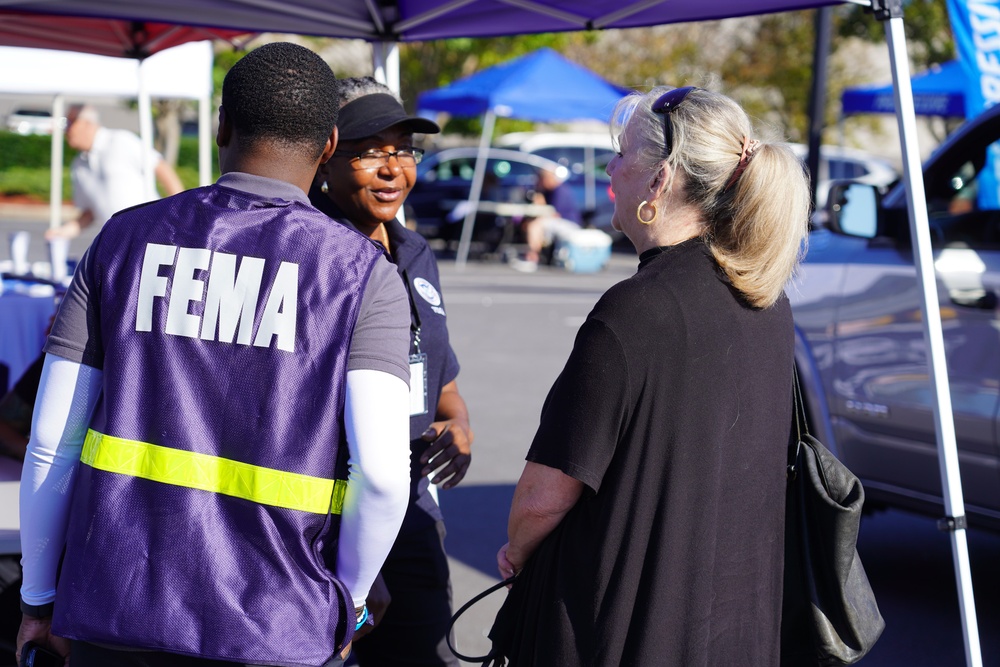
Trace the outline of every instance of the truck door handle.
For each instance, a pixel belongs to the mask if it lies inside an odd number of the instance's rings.
[[[972,290],[949,290],[949,295],[952,302],[956,305],[968,308],[973,308],[987,310],[992,310],[996,309],[1000,300],[997,295],[993,290],[978,289]]]

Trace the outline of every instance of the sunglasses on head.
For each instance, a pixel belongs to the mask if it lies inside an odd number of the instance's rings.
[[[694,86],[685,86],[687,87],[675,88],[665,93],[656,100],[652,106],[652,111],[658,114],[662,114],[664,121],[664,136],[667,158],[672,153],[673,143],[673,131],[672,124],[669,118],[669,114],[677,108],[691,92],[699,89]]]

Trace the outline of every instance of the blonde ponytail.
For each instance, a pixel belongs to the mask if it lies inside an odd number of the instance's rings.
[[[712,253],[733,284],[753,306],[764,308],[776,302],[805,251],[808,227],[809,191],[801,164],[788,147],[779,144],[763,143],[756,148],[752,158],[729,191],[723,193],[708,240]]]

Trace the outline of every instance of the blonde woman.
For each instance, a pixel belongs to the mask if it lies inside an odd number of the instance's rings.
[[[793,340],[792,316],[783,288],[797,264],[806,235],[809,200],[806,178],[797,158],[783,145],[759,141],[744,110],[726,96],[694,87],[630,95],[616,108],[618,153],[607,168],[615,198],[614,226],[627,236],[639,253],[639,272],[606,292],[579,331],[572,354],[550,392],[515,495],[509,521],[509,541],[497,555],[503,576],[520,573],[492,635],[515,667],[527,665],[778,665],[779,655],[786,455],[791,415]]]

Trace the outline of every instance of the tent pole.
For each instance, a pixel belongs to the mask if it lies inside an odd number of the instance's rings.
[[[211,153],[212,143],[211,132],[212,124],[211,120],[212,98],[210,91],[198,101],[198,125],[199,149],[198,153],[199,175],[199,185],[204,186],[210,185],[213,181]]]
[[[211,43],[206,41],[202,43],[205,56],[203,62],[205,73],[204,86],[198,98],[198,150],[199,186],[207,186],[214,182],[212,167],[212,154],[214,143],[212,132],[212,105],[214,89],[213,74],[214,53]]]
[[[140,127],[140,134],[142,146],[142,161],[143,179],[151,196],[156,198],[156,184],[154,171],[151,167],[153,151],[153,134],[151,100],[147,87],[143,70],[142,61],[137,63],[138,81],[138,100]]]
[[[387,86],[396,93],[400,94],[400,70],[398,42],[373,42],[372,46],[373,52],[373,64],[374,78]]]
[[[397,42],[372,42],[373,66],[373,73],[376,80],[388,87],[399,96],[401,91],[399,51]],[[406,226],[406,219],[405,206],[401,206],[398,211],[396,217],[401,225]]]
[[[487,109],[484,115],[483,128],[469,196],[469,207],[464,220],[456,260],[456,269],[464,270],[468,255],[473,231],[484,180],[489,148],[493,133],[496,115],[492,109]]]
[[[815,36],[813,70],[809,109],[808,151],[807,162],[810,178],[811,196],[814,207],[817,200],[817,192],[821,169],[821,151],[822,137],[825,120],[827,77],[832,28],[832,11],[830,7],[821,7],[816,10],[814,25]]]
[[[982,667],[982,661],[969,558],[964,502],[940,313],[923,178],[917,140],[915,117],[907,51],[902,18],[902,3],[897,0],[875,0],[876,14],[884,22],[890,54],[896,110],[902,146],[908,210],[917,271],[922,289],[922,312],[929,357],[929,364],[938,454],[946,517],[938,524],[950,533],[965,645],[967,667]]]
[[[65,117],[65,98],[62,94],[54,96],[52,108],[53,130],[51,138],[50,187],[50,208],[49,225],[50,229],[55,229],[61,226],[62,204],[63,194],[62,190],[63,180],[64,135],[65,131],[61,119]]]

